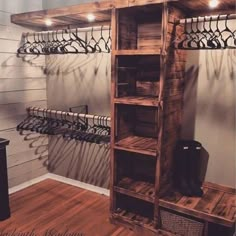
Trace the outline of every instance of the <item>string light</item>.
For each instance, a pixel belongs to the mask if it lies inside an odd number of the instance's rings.
[[[209,5],[210,8],[215,8],[219,5],[219,1],[217,0],[210,0]]]

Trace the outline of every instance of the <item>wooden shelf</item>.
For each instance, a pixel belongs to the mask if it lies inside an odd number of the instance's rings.
[[[149,229],[153,231],[155,231],[154,225],[154,221],[152,219],[136,214],[132,212],[130,212],[126,210],[118,208],[112,215],[114,219],[116,219],[121,220],[130,224],[133,224],[142,226]]]
[[[20,25],[24,26],[28,26],[38,28],[42,28],[45,30],[49,29],[66,28],[69,24],[71,28],[78,27],[86,27],[97,24],[100,25],[110,24],[111,18],[111,11],[114,6],[113,1],[109,0],[105,0],[103,1],[81,4],[46,10],[36,11],[17,14],[11,15],[11,22]],[[95,22],[89,22],[87,18],[87,14],[92,12],[96,17]],[[51,19],[53,23],[51,27],[46,27],[45,22],[46,19]]]
[[[55,28],[59,26],[64,26],[64,28],[69,25],[71,26],[75,25],[78,26],[85,27],[93,24],[87,20],[87,14],[92,12],[96,15],[96,19],[95,23],[102,24],[110,22],[111,16],[111,11],[114,7],[117,8],[121,8],[131,6],[139,6],[143,5],[163,3],[163,0],[135,1],[137,0],[123,1],[101,0],[103,1],[97,1],[93,3],[87,3],[64,7],[46,10],[35,11],[16,14],[11,15],[11,22],[19,25],[26,26],[41,28],[46,29],[45,23],[45,19],[51,18],[54,24],[50,28]],[[212,8],[210,13],[209,11],[208,0],[197,1],[181,0],[181,2],[176,0],[167,0],[172,5],[183,8],[186,13],[191,14],[199,15],[199,12],[212,14]],[[226,1],[221,1],[220,5],[214,11],[222,11],[230,13],[234,13],[235,9],[235,0],[228,0]]]
[[[124,55],[124,56],[128,55],[126,56],[131,56],[148,55],[159,55],[161,54],[161,50],[159,48],[157,49],[151,49],[149,50],[145,49],[141,49],[125,50],[115,50],[114,53],[115,55],[120,56]]]
[[[119,182],[117,186],[113,187],[115,191],[132,197],[139,198],[139,199],[153,203],[154,203],[155,193],[154,186],[155,185],[150,183],[142,181],[137,181],[131,179],[131,178],[125,177],[127,178],[124,178]]]
[[[232,227],[235,225],[236,217],[236,206],[235,208],[236,200],[236,195],[235,190],[227,187],[223,187],[215,184],[211,184],[205,183],[203,189],[204,194],[201,198],[197,197],[189,197],[183,196],[176,191],[171,198],[167,198],[161,199],[159,203],[161,207],[168,209],[194,217],[210,222],[223,225],[228,227]]]
[[[158,153],[157,150],[157,139],[144,137],[138,136],[129,136],[115,143],[115,149],[133,152],[143,154],[152,156],[156,157]]]
[[[114,103],[119,104],[136,105],[145,106],[158,107],[159,105],[159,101],[157,97],[149,97],[133,96],[127,96],[125,97],[115,98],[114,101]]]

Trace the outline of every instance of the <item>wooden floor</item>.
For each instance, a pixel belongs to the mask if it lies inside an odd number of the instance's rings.
[[[10,233],[10,236],[15,229],[17,233],[25,233],[32,232],[30,236],[58,236],[60,232],[61,236],[134,236],[135,234],[131,230],[113,225],[109,222],[109,198],[105,196],[52,180],[48,179],[11,195],[10,198],[11,214],[12,214],[11,218],[0,223],[0,235],[6,233]]]

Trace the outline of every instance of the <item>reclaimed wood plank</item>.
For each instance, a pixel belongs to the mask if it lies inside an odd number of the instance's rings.
[[[192,197],[182,196],[182,197],[176,204],[184,206],[190,208],[188,209],[192,209],[196,207],[202,199],[198,197]],[[204,194],[208,191],[207,189],[203,189]]]
[[[154,203],[155,192],[154,189],[154,184],[152,184],[148,182],[140,181],[136,181],[130,178],[126,177],[119,181],[119,182],[115,188],[114,188],[117,192],[125,194],[129,196],[141,199],[149,202]]]
[[[113,50],[117,49],[118,45],[118,39],[117,35],[118,27],[118,13],[116,9],[112,9],[111,16],[112,39],[112,49],[113,49],[111,53],[111,96],[110,100],[111,104],[111,146],[110,167],[110,205],[109,209],[111,213],[115,210],[116,202],[116,195],[114,192],[113,187],[116,182],[117,174],[116,176],[117,167],[117,163],[115,160],[115,152],[114,147],[115,143],[116,131],[117,133],[116,128],[118,128],[117,120],[115,118],[117,113],[117,109],[115,109],[115,105],[113,100],[116,95],[117,79],[117,62],[116,57]]]
[[[210,222],[222,225],[227,227],[231,227],[235,224],[236,206],[236,194],[226,193],[222,192],[220,187],[217,191],[218,185],[210,184],[213,187],[211,188],[204,187],[204,194],[202,198],[193,198],[182,196],[179,201],[174,198],[169,199],[167,198],[160,199],[160,206],[194,217]]]
[[[205,192],[203,197],[194,208],[197,210],[209,213],[213,213],[212,212],[218,203],[221,199],[224,193],[218,190],[210,189],[209,189]]]
[[[113,103],[120,104],[134,105],[147,106],[158,107],[159,103],[158,99],[157,98],[147,97],[130,96],[128,96],[126,97],[115,98]]]
[[[145,0],[129,0],[129,7],[135,6],[139,6],[151,4],[160,4],[166,2],[174,2],[178,0],[147,0],[149,1]]]
[[[132,226],[139,225],[143,227],[151,230],[152,231],[156,231],[153,226],[153,222],[151,218],[145,217],[138,214],[136,214],[132,212],[126,211],[128,210],[118,208],[112,215],[112,218],[118,220],[123,221],[124,223],[126,222]]]
[[[115,148],[121,150],[125,150],[139,153],[153,156],[157,156],[157,140],[153,138],[148,138],[137,136],[130,136],[128,137],[123,139],[115,143]]]
[[[218,203],[216,207],[212,213],[213,214],[219,217],[222,217],[226,219],[235,223],[236,217],[236,195],[234,194],[225,193],[222,198],[220,202]]]
[[[220,185],[215,183],[207,182],[207,181],[203,183],[203,187],[214,189],[225,192],[226,193],[236,194],[236,189],[228,186]]]
[[[142,48],[142,50],[136,49],[132,50],[116,50],[115,49],[114,54],[118,56],[121,55],[119,56],[124,55],[128,55],[126,56],[131,55],[160,55],[160,49],[149,49],[151,50],[147,49],[143,50]]]

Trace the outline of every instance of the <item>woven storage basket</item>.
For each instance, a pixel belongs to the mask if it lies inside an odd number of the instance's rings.
[[[160,210],[161,219],[162,229],[163,229],[181,236],[201,236],[203,235],[204,225],[203,223],[199,222],[171,212],[164,210]]]

